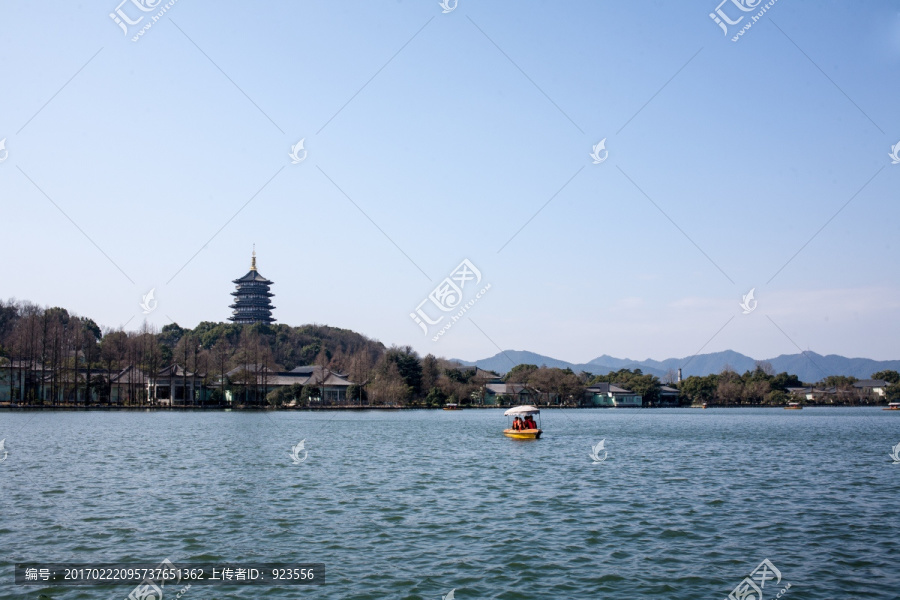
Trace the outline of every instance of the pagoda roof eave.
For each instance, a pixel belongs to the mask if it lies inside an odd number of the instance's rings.
[[[252,270],[240,278],[232,281],[232,283],[238,284],[243,283],[261,283],[271,285],[273,282],[263,277],[258,271]]]

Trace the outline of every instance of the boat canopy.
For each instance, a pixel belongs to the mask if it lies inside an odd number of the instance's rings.
[[[508,409],[504,414],[504,416],[515,416],[528,415],[539,414],[540,411],[537,407],[529,405],[521,405],[523,406],[518,406]]]

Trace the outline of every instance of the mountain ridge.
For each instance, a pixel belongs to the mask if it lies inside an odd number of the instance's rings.
[[[640,360],[622,359],[603,354],[585,363],[573,363],[529,351],[505,350],[492,356],[474,361],[454,360],[465,366],[474,366],[504,374],[517,364],[532,364],[561,368],[569,368],[576,372],[586,371],[596,375],[625,368],[630,369],[640,368],[645,374],[653,374],[663,379],[669,371],[676,372],[680,367],[684,378],[694,375],[703,376],[720,372],[727,366],[739,373],[754,369],[757,362],[769,362],[776,373],[785,371],[796,375],[804,382],[816,382],[832,375],[852,376],[861,379],[870,378],[873,373],[887,369],[900,371],[900,360],[881,361],[867,358],[851,358],[833,354],[823,355],[808,351],[801,354],[784,354],[762,361],[757,360],[732,350],[677,358],[669,358],[661,361],[650,359]]]

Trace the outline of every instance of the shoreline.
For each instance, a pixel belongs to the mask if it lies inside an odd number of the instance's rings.
[[[101,411],[113,412],[118,411],[163,412],[167,411],[182,412],[333,412],[396,411],[419,410],[442,411],[444,407],[400,406],[333,406],[311,407],[273,407],[241,406],[237,407],[219,406],[82,406],[71,405],[53,406],[30,405],[0,405],[0,412],[61,411],[78,411],[82,412]],[[540,410],[623,410],[627,411],[671,409],[704,409],[699,406],[612,407],[539,406]],[[859,405],[854,404],[803,405],[803,408],[887,408],[888,403]],[[723,405],[706,406],[706,409],[767,409],[784,409],[787,405]],[[458,412],[458,410],[507,410],[515,405],[493,405],[491,406],[473,406],[448,412]]]

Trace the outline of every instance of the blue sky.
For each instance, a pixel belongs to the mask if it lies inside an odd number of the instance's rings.
[[[287,324],[319,323],[353,329],[389,344],[410,344],[420,352],[474,360],[511,347],[583,362],[599,355],[659,359],[730,348],[760,359],[803,349],[880,359],[898,358],[900,300],[897,190],[900,170],[887,155],[900,140],[900,8],[893,2],[777,2],[735,43],[709,17],[715,1],[668,2],[460,2],[446,15],[436,1],[283,3],[265,7],[235,2],[201,3],[179,0],[135,43],[109,18],[116,2],[36,8],[25,1],[0,4],[0,134],[10,155],[0,165],[0,217],[7,263],[0,296],[64,306],[108,326],[216,321],[229,317],[231,280],[245,274],[254,242],[261,272],[275,282],[276,319]],[[409,315],[464,258],[473,263],[490,289],[436,342]],[[144,316],[138,303],[153,288],[159,308]],[[591,147],[606,138],[607,160],[593,165]],[[288,153],[302,137],[308,155],[293,165]],[[739,302],[753,288],[756,309],[745,315]],[[143,14],[129,0],[121,10],[135,18]],[[722,11],[751,18],[729,1]]]

